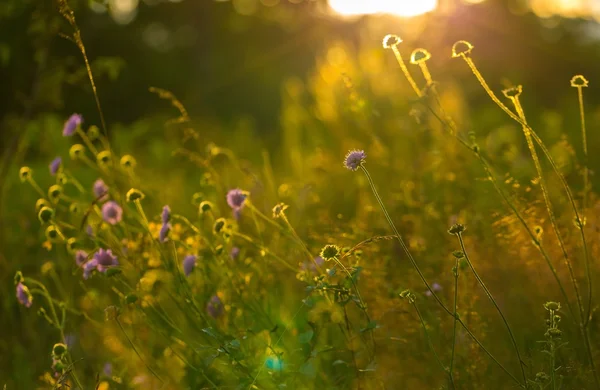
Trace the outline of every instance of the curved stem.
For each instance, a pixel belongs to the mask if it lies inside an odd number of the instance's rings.
[[[502,311],[491,293],[475,269],[471,261],[470,260],[463,241],[462,234],[459,232],[457,235],[460,245],[461,249],[470,268],[481,287],[483,288],[486,294],[500,315],[509,334],[516,353],[518,358],[521,371],[523,377],[524,383],[527,383],[527,378],[525,373],[523,361],[520,354],[518,346],[510,326]]]

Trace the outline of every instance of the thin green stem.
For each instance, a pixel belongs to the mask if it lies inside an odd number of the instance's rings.
[[[449,368],[449,373],[451,378],[453,379],[453,371],[455,355],[456,343],[457,318],[458,316],[457,312],[458,290],[458,274],[459,270],[458,268],[459,262],[458,264],[458,259],[456,256],[455,261],[455,265],[453,270],[454,278],[454,309],[453,311],[454,315],[453,328],[452,341],[451,358]]]
[[[425,337],[430,348],[434,355],[436,360],[444,372],[449,375],[449,380],[453,389],[455,388],[454,380],[451,374],[442,362],[434,347],[428,332],[425,322],[417,305],[413,298],[411,299],[411,303],[415,309],[420,321]]]
[[[448,309],[433,290],[418,266],[408,248],[400,235],[383,202],[367,169],[362,165],[360,165],[361,170],[364,172],[380,207],[381,208],[388,223],[392,229],[398,241],[402,247],[413,267],[417,272],[420,278],[437,302],[447,314],[455,318],[454,313]],[[492,360],[508,375],[517,383],[522,387],[526,387],[514,376],[484,347],[461,319],[458,319],[459,322],[467,332],[473,339]]]
[[[483,288],[486,294],[500,315],[509,334],[516,353],[518,358],[521,371],[523,377],[524,383],[527,383],[527,379],[524,368],[524,364],[519,351],[518,345],[508,322],[493,296],[475,269],[471,261],[470,260],[463,241],[462,234],[459,232],[457,235],[460,245],[461,249],[470,268],[481,287]]]
[[[146,363],[128,335],[117,317],[115,320],[121,330],[125,336],[134,351],[140,360],[151,373],[162,383],[164,383],[164,380],[160,378],[156,372]]]

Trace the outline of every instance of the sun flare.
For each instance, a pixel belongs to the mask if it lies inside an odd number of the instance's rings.
[[[329,5],[332,10],[341,15],[348,16],[383,13],[388,14],[405,17],[416,16],[434,10],[437,6],[439,0],[329,0]]]

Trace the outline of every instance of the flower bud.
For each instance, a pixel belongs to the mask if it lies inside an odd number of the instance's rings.
[[[457,235],[461,233],[465,230],[465,226],[461,224],[454,224],[448,231],[448,233],[453,235]]]
[[[67,346],[65,344],[61,343],[57,343],[53,346],[52,353],[53,357],[57,359],[59,359],[65,354],[67,350]]]
[[[132,169],[136,167],[137,163],[136,159],[133,156],[129,155],[125,155],[120,159],[120,163],[123,168],[128,169]]]
[[[328,261],[338,257],[340,254],[340,248],[336,245],[327,245],[322,248],[320,255],[324,260]]]
[[[54,215],[54,211],[52,208],[44,206],[45,207],[42,207],[38,213],[38,217],[41,223],[43,224],[47,223],[52,219]]]
[[[144,199],[145,196],[141,191],[134,188],[132,188],[127,192],[126,197],[127,201],[130,202]]]
[[[48,195],[51,202],[56,203],[58,202],[63,192],[63,190],[62,186],[58,185],[53,185],[49,188],[48,193]]]
[[[77,160],[84,156],[85,150],[84,146],[80,144],[75,144],[70,148],[69,153],[70,156],[72,160]]]
[[[21,168],[20,167],[19,176],[22,183],[23,181],[23,183],[31,179],[32,175],[32,171],[30,167],[25,166]]]
[[[105,150],[100,152],[99,152],[96,157],[96,158],[98,165],[106,165],[110,163],[111,161],[111,155],[110,151]]]

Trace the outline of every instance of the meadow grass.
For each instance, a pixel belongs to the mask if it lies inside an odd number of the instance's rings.
[[[373,115],[349,74],[339,75],[339,96],[313,79],[314,105],[309,111],[302,97],[305,84],[292,79],[285,87],[282,148],[270,153],[255,140],[217,144],[209,132],[195,126],[184,105],[172,92],[157,87],[149,90],[175,107],[179,115],[164,125],[177,137],[171,152],[176,163],[168,167],[129,154],[106,122],[76,17],[66,1],[59,0],[59,10],[72,30],[67,36],[81,53],[99,113],[99,128],[76,113],[65,121],[61,134],[70,142],[68,158],[52,160],[48,175],[37,167],[22,166],[17,175],[38,199],[35,205],[40,234],[29,236],[51,254],[52,260],[25,267],[14,275],[15,301],[22,306],[18,316],[39,317],[27,331],[43,330],[51,339],[38,340],[44,357],[30,356],[31,370],[17,369],[6,377],[14,388],[149,389],[250,388],[397,389],[585,389],[600,388],[596,367],[598,335],[595,313],[595,259],[598,255],[595,195],[591,190],[583,90],[589,83],[580,75],[574,77],[582,140],[582,165],[568,171],[559,148],[569,149],[564,140],[548,147],[527,119],[521,102],[522,86],[502,91],[513,110],[494,93],[473,60],[474,46],[459,40],[448,54],[463,60],[491,101],[522,131],[523,139],[517,143],[509,130],[509,145],[522,158],[519,165],[494,151],[495,144],[473,124],[446,106],[448,97],[427,66],[431,53],[416,48],[410,57],[412,69],[404,62],[402,40],[393,34],[383,38],[383,49],[391,49],[401,71],[389,78],[408,85],[415,97],[404,97],[401,118]],[[419,71],[425,83],[421,88],[411,71]],[[582,174],[582,190],[574,191]],[[374,88],[388,88],[371,79]],[[320,73],[333,72],[325,63]]]

